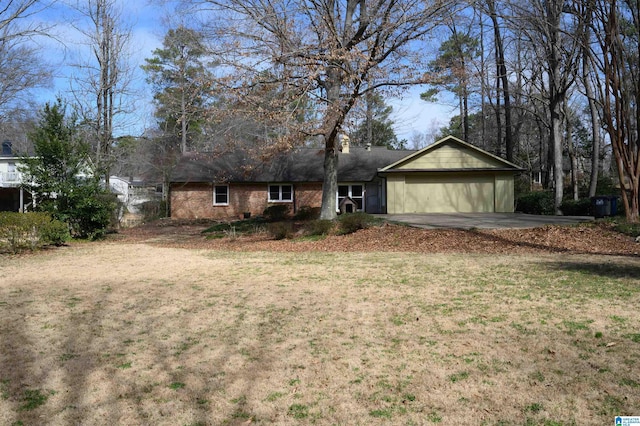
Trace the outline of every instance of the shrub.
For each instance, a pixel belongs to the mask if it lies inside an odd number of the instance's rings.
[[[315,236],[322,235],[327,235],[331,232],[334,227],[335,223],[330,220],[321,220],[320,219],[311,221],[306,224],[305,229],[307,235]]]
[[[58,246],[63,244],[70,239],[69,229],[67,224],[58,220],[54,220],[49,218],[49,220],[40,230],[40,235],[41,241],[45,244],[55,245]]]
[[[58,245],[63,243],[68,240],[69,236],[68,226],[64,223],[57,220],[52,220],[49,214],[45,213],[26,213],[0,212],[0,248],[16,253],[25,250],[33,250],[39,247],[54,244]]]
[[[630,223],[625,220],[627,219],[615,219],[614,222],[614,227],[613,225],[614,230],[621,233],[632,237],[636,237],[640,236],[640,223]]]
[[[523,213],[532,214],[552,215],[555,213],[554,208],[554,198],[553,193],[544,191],[535,191],[518,196],[516,203],[516,210]]]
[[[140,207],[140,211],[142,215],[145,222],[149,222],[155,220],[166,217],[166,201],[162,200],[152,200],[141,203]]]
[[[295,216],[296,220],[304,221],[311,220],[317,220],[320,216],[320,207],[301,206]]]
[[[86,194],[79,195],[74,204],[74,208],[70,213],[68,220],[70,226],[74,237],[86,238],[94,240],[102,238],[107,233],[109,226],[114,224],[114,214],[117,208],[117,195],[105,192],[100,192],[90,196]]]
[[[272,205],[268,207],[264,210],[263,215],[268,221],[276,222],[286,219],[289,213],[289,205],[283,204],[275,204],[277,205]]]
[[[339,224],[339,230],[340,234],[347,234],[355,232],[358,230],[368,228],[373,222],[373,217],[365,213],[361,212],[356,212],[354,213],[344,214],[339,216],[338,220]]]
[[[293,234],[293,230],[291,222],[275,222],[267,225],[267,230],[272,237],[276,240],[280,240],[288,238]]]
[[[581,199],[577,201],[573,200],[565,200],[561,205],[561,209],[564,215],[571,216],[587,216],[591,215],[591,199]]]

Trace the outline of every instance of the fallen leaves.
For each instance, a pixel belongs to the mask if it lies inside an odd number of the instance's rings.
[[[388,224],[359,231],[349,235],[331,236],[315,241],[301,239],[273,240],[267,232],[233,238],[207,239],[201,232],[208,224],[181,222],[168,227],[165,221],[160,225],[151,224],[123,230],[112,239],[121,242],[140,242],[169,247],[239,251],[302,252],[311,251],[348,252],[395,252],[462,253],[571,253],[640,256],[640,245],[632,238],[616,232],[605,226],[588,224],[576,226],[546,226],[532,229],[472,230],[444,229],[430,230]]]

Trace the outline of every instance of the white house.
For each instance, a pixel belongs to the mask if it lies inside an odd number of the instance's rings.
[[[31,194],[23,186],[23,175],[20,171],[20,158],[14,155],[11,142],[4,141],[0,153],[0,211],[25,212],[31,208],[33,202]],[[145,202],[157,198],[156,190],[145,185],[140,181],[113,176],[110,176],[110,190],[115,193],[126,208],[127,216],[139,216],[141,205]]]
[[[2,144],[2,150],[0,153],[0,211],[5,211],[24,212],[31,202],[31,196],[22,186],[22,173],[19,171],[20,159],[13,154],[11,142],[5,140]]]

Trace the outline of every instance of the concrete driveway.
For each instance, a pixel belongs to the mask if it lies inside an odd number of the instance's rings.
[[[594,221],[594,217],[584,216],[551,216],[535,215],[516,213],[455,213],[451,214],[439,213],[433,213],[431,214],[410,214],[376,215],[375,216],[384,218],[390,221],[399,222],[412,226],[429,229],[473,229],[473,228],[484,229],[534,228],[549,225],[571,225],[586,222]]]

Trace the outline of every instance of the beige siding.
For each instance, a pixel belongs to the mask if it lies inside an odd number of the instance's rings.
[[[514,207],[515,203],[514,196],[514,178],[513,174],[498,174],[495,178],[496,206],[495,212],[506,213],[510,213],[514,212]]]
[[[422,169],[426,170],[441,169],[485,168],[491,168],[504,167],[498,161],[479,152],[464,147],[445,144],[432,151],[428,151],[397,166],[396,169]]]
[[[387,177],[387,214],[397,214],[404,213],[404,175],[395,175]]]
[[[454,213],[477,212],[494,212],[494,176],[480,175],[473,176],[441,176],[419,177],[406,177],[405,194],[405,213]]]

